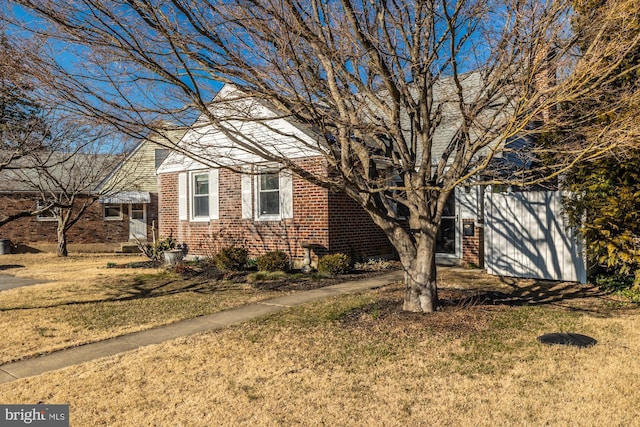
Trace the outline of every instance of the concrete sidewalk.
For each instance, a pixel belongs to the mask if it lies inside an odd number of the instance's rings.
[[[5,290],[26,286],[30,286],[35,284],[46,283],[46,281],[42,280],[33,279],[25,278],[19,278],[9,274],[0,274],[0,291]]]
[[[0,384],[23,378],[39,375],[43,373],[132,350],[141,347],[201,332],[219,329],[283,310],[287,308],[320,300],[324,298],[378,288],[403,279],[401,270],[376,277],[343,283],[275,298],[172,324],[121,336],[98,342],[58,351],[42,356],[6,364],[0,367]]]

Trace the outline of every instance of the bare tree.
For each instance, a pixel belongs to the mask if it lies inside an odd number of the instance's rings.
[[[599,49],[578,57],[570,24],[571,1],[470,0],[384,1],[319,0],[234,0],[222,2],[195,0],[126,0],[15,0],[41,21],[22,23],[23,27],[67,43],[68,54],[78,58],[66,64],[51,58],[56,71],[67,83],[60,87],[69,105],[133,132],[156,119],[192,122],[194,111],[202,117],[197,123],[223,130],[239,148],[280,164],[319,186],[343,191],[360,204],[384,231],[400,256],[406,279],[405,310],[431,312],[438,306],[434,245],[447,198],[457,185],[487,175],[490,181],[516,180],[520,185],[556,176],[572,164],[608,150],[613,143],[608,138],[591,138],[588,146],[569,140],[546,146],[526,137],[547,132],[549,127],[571,123],[579,127],[580,119],[563,111],[561,105],[587,93],[596,93],[616,69],[599,59],[604,55],[623,56],[639,42],[605,37]],[[270,105],[284,117],[311,126],[321,137],[307,148],[323,155],[334,173],[322,177],[299,167],[288,155],[263,148],[262,142],[236,130],[232,124],[257,118],[241,109],[208,108],[220,82],[234,84],[241,96]],[[510,170],[510,174],[482,173],[499,159],[511,154],[542,161],[544,171]],[[193,145],[186,153],[206,163],[217,165],[219,161]],[[614,10],[599,23],[603,35],[619,18]],[[396,212],[400,204],[408,215],[406,222]]]
[[[31,214],[49,218],[57,222],[57,252],[59,256],[67,256],[67,233],[83,216],[89,207],[101,198],[121,190],[125,183],[124,179],[112,181],[108,187],[100,187],[100,184],[122,159],[124,155],[116,155],[108,151],[104,144],[105,139],[110,137],[110,133],[93,123],[82,124],[75,118],[66,118],[58,117],[55,126],[50,126],[51,140],[58,143],[50,149],[34,151],[14,162],[13,168],[0,171],[0,179],[11,181],[13,186],[21,191],[33,194],[35,198]]]
[[[4,210],[0,216],[0,227],[22,218],[38,216],[52,216],[58,223],[58,254],[66,256],[67,231],[80,219],[88,207],[96,201],[100,195],[108,194],[126,185],[123,177],[113,181],[98,194],[95,187],[105,175],[112,170],[118,157],[108,154],[122,149],[122,139],[116,137],[103,126],[96,122],[91,123],[79,116],[70,114],[56,95],[56,82],[54,73],[49,73],[40,55],[40,44],[34,39],[13,34],[10,38],[3,31],[0,35],[0,180],[14,182],[10,187],[38,194],[38,202],[22,209]],[[108,146],[100,145],[108,136],[110,140]]]
[[[47,147],[49,139],[47,125],[45,118],[46,110],[40,102],[40,97],[38,93],[38,83],[32,71],[36,66],[38,45],[33,38],[9,37],[5,32],[5,26],[0,21],[0,170],[11,167],[12,162],[30,153]]]

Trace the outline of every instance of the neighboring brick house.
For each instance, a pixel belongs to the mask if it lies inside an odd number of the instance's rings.
[[[70,249],[75,250],[82,248],[86,250],[115,250],[128,235],[128,230],[124,221],[105,221],[103,215],[103,207],[98,203],[93,203],[87,210],[79,221],[67,233]],[[54,251],[57,238],[57,221],[51,216],[46,214],[41,216],[20,218],[0,227],[0,238],[10,240],[13,251],[21,252],[35,250]],[[0,192],[0,205],[3,211],[9,214],[21,210],[31,210],[38,205],[38,193],[25,188],[6,191],[6,185],[2,185]],[[89,195],[80,195],[77,203],[82,203],[86,197],[92,197]]]
[[[167,157],[169,141],[177,141],[185,131],[170,131],[162,145],[158,144],[160,136],[141,141],[121,162],[110,161],[101,171],[92,160],[85,163],[96,168],[95,173],[82,191],[78,192],[76,203],[80,205],[86,201],[91,201],[90,205],[79,220],[66,232],[70,250],[91,251],[120,251],[136,239],[151,240],[153,230],[157,230],[158,202],[156,168]],[[10,240],[14,251],[43,250],[54,250],[57,239],[57,220],[51,213],[45,213],[41,215],[18,219],[0,227],[0,238]],[[20,211],[31,210],[44,203],[45,194],[37,188],[38,171],[25,168],[17,171],[6,170],[0,171],[0,212],[7,216]],[[84,168],[61,168],[52,170],[61,175],[68,175],[70,169],[82,174]],[[76,160],[82,154],[74,154]],[[98,160],[106,157],[97,155]]]
[[[242,148],[239,134],[231,136],[199,119],[178,144],[179,151],[172,152],[158,170],[160,237],[170,236],[189,246],[190,254],[204,256],[214,253],[224,246],[243,245],[253,257],[276,249],[286,251],[294,261],[303,257],[302,243],[314,245],[314,260],[326,253],[341,252],[354,257],[390,256],[394,250],[384,233],[373,222],[364,209],[346,195],[316,186],[276,164],[267,162],[262,157]],[[271,110],[261,103],[244,99],[242,114],[250,113],[256,120],[243,120],[225,126],[242,127],[242,135],[260,135],[263,150],[281,153],[308,172],[324,178],[331,172],[322,153],[321,139],[307,128],[288,120],[276,117]],[[478,265],[482,265],[482,230],[471,210],[477,208],[477,193],[460,189],[443,221],[443,229],[437,245],[442,259],[458,264],[461,260]],[[462,219],[472,222],[473,234],[462,238]],[[224,108],[224,98],[235,90],[226,85],[217,96],[223,103],[214,108]],[[461,208],[465,215],[457,213]]]
[[[0,211],[5,218],[20,212],[36,211],[54,199],[66,203],[70,200],[74,201],[72,216],[85,204],[88,206],[81,217],[66,233],[68,243],[73,249],[90,244],[110,245],[120,241],[128,232],[120,222],[105,222],[102,206],[96,202],[98,196],[94,189],[118,161],[114,156],[96,154],[92,155],[77,153],[73,154],[37,152],[12,163],[11,167],[0,171]],[[44,211],[40,215],[23,217],[12,221],[0,227],[0,238],[11,240],[12,251],[55,250],[58,222],[52,211]],[[46,159],[46,173],[34,165],[42,163],[42,159]],[[103,248],[94,247],[93,251]]]

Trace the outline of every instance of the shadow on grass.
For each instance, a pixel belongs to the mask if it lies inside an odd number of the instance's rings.
[[[611,296],[599,289],[596,285],[544,280],[529,280],[506,277],[500,277],[499,282],[507,288],[501,290],[491,289],[482,291],[471,289],[449,289],[450,293],[445,292],[440,301],[442,307],[458,307],[463,308],[475,306],[493,306],[500,305],[513,307],[522,306],[557,306],[574,311],[587,312],[592,314],[605,315],[609,313],[612,307],[606,303],[611,302]],[[634,303],[632,308],[637,308]]]
[[[104,291],[108,294],[106,297],[97,299],[77,301],[66,301],[58,303],[0,308],[0,312],[5,311],[40,309],[52,308],[70,306],[78,306],[103,303],[108,302],[122,302],[143,299],[148,299],[188,293],[193,293],[205,295],[211,295],[217,293],[239,290],[238,284],[220,281],[200,280],[169,279],[143,278],[138,277],[134,279],[130,285],[122,284],[105,285]]]
[[[0,271],[8,270],[18,268],[22,268],[26,267],[23,265],[12,264],[8,265],[0,265]]]

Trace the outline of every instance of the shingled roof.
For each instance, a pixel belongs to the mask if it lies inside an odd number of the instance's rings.
[[[11,162],[8,167],[0,170],[0,193],[7,193],[49,191],[57,192],[64,188],[70,188],[83,193],[94,193],[98,185],[113,169],[118,162],[118,156],[103,154],[48,152],[43,152],[34,153]]]

